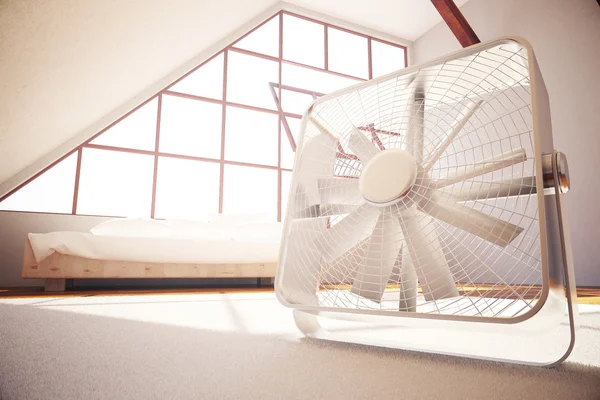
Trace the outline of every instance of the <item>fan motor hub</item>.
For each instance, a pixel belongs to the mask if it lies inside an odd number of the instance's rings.
[[[363,168],[359,181],[359,189],[365,200],[377,206],[385,206],[393,204],[397,202],[409,193],[411,189],[414,185],[417,177],[417,165],[415,159],[409,152],[398,149],[388,149],[378,153],[369,160]]]

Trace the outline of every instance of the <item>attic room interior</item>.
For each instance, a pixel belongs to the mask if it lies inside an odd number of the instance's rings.
[[[600,209],[597,202],[599,159],[600,2],[593,0],[350,0],[158,1],[0,0],[0,399],[274,398],[376,398],[463,399],[468,398],[596,399],[600,397]]]

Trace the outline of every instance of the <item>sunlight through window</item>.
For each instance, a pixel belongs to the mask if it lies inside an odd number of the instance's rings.
[[[165,95],[163,95],[160,132],[159,152],[219,159],[221,148],[222,105]]]
[[[321,68],[324,68],[324,47],[325,29],[324,25],[319,24],[303,19],[284,14],[283,19],[283,59]]]
[[[277,170],[230,165],[226,165],[224,173],[225,183],[224,187],[223,212],[233,214],[258,213],[270,213],[275,221],[277,214]]]
[[[205,219],[208,215],[218,213],[219,185],[219,179],[220,167],[219,163],[205,162],[164,157],[158,157],[158,168],[155,217],[169,219]]]
[[[257,164],[277,166],[278,125],[279,119],[277,115],[254,111],[233,107],[228,107],[226,112],[225,159],[232,161],[239,161]]]
[[[118,151],[99,150],[84,148],[82,156],[80,181],[77,214],[131,217],[149,217],[151,209],[153,170],[154,158],[149,155],[134,154]]]
[[[287,129],[296,145],[300,145],[301,118],[316,98],[369,79],[370,70],[375,77],[405,67],[405,48],[374,37],[281,10],[236,42],[215,52],[204,62],[189,71],[105,130],[71,150],[70,155],[4,199],[0,198],[0,210],[9,210],[110,216],[202,219],[213,213],[269,213],[274,218],[284,218],[295,153]],[[395,139],[382,136],[383,141]]]

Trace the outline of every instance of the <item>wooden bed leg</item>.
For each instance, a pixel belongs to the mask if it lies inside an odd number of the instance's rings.
[[[47,278],[49,279],[45,279],[45,291],[48,292],[61,292],[65,291],[66,285],[66,279],[52,278]]]

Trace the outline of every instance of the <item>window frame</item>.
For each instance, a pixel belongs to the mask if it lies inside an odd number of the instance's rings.
[[[236,40],[161,90],[52,163],[1,197],[0,202],[7,198],[72,154],[77,153],[77,165],[75,175],[75,185],[73,193],[73,203],[71,215],[84,215],[77,212],[83,148],[118,151],[127,153],[150,155],[154,157],[151,209],[150,217],[155,219],[156,198],[159,156],[216,163],[220,164],[219,203],[218,213],[223,213],[224,165],[234,165],[258,168],[274,169],[278,171],[277,204],[277,221],[282,221],[282,171],[292,171],[292,169],[281,167],[281,146],[287,141],[295,153],[296,144],[287,121],[287,117],[302,118],[302,115],[283,111],[281,103],[282,89],[312,95],[314,100],[324,94],[282,84],[282,65],[287,64],[356,80],[357,82],[366,81],[366,79],[329,70],[329,29],[334,29],[366,38],[368,42],[368,78],[373,79],[372,40],[404,50],[404,68],[407,67],[408,47],[399,44],[285,10],[280,10]],[[159,151],[162,104],[163,95],[173,96],[222,105],[221,149],[219,158],[210,158],[168,153]],[[278,153],[276,166],[234,161],[225,159],[226,111],[227,107],[234,107],[278,115]],[[275,105],[274,109],[270,109],[228,101],[227,96],[227,82],[228,56],[231,51],[277,62],[278,66],[278,82],[271,82],[269,86]],[[283,58],[283,27],[284,15],[302,19],[324,26],[324,68],[304,64]],[[155,150],[143,150],[90,143],[102,134],[141,108],[154,100],[158,102],[155,128]],[[217,99],[178,92],[171,90],[175,85],[223,53],[223,91],[221,99]],[[279,57],[264,54],[236,47],[236,44],[274,19],[279,19]],[[339,146],[338,157],[355,159],[353,155],[347,153]],[[43,212],[46,214],[57,214],[70,215],[64,213]],[[30,211],[10,211],[5,212],[18,212],[41,213]],[[105,215],[93,215],[109,217]]]

